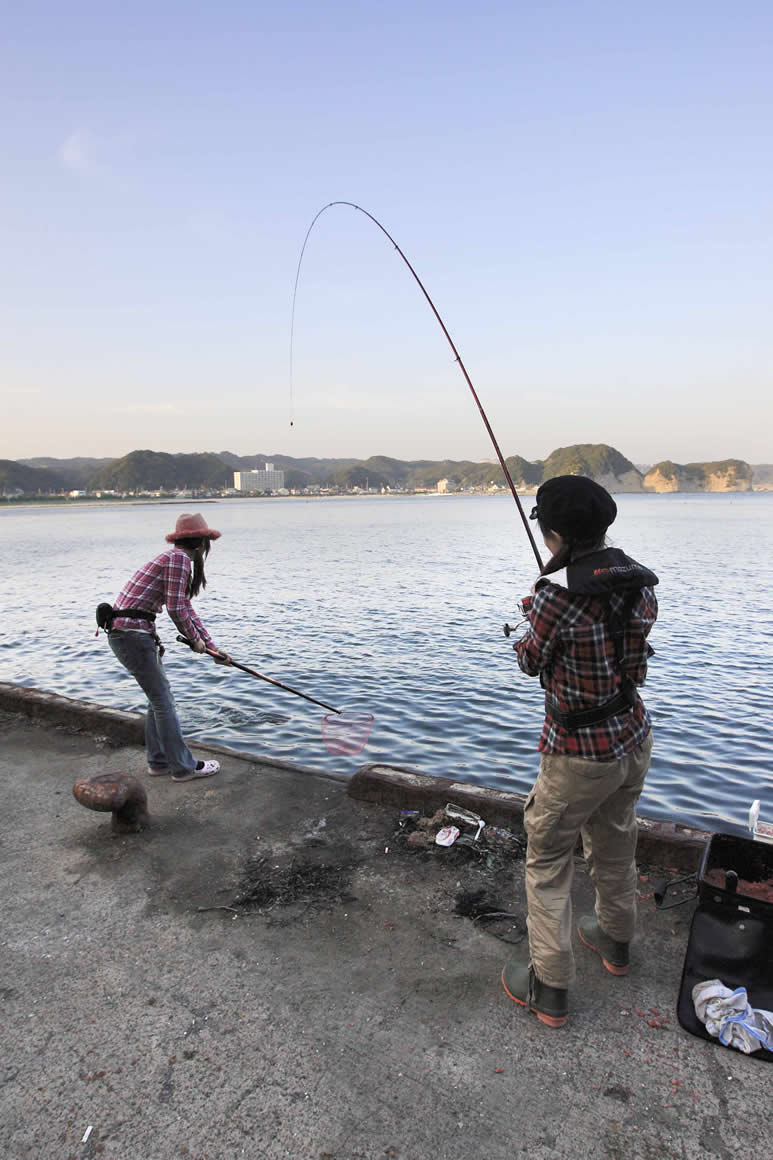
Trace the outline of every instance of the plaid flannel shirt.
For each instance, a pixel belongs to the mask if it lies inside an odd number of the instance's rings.
[[[617,667],[613,640],[606,621],[607,602],[596,597],[572,592],[549,581],[540,584],[531,602],[524,602],[527,619],[527,630],[515,646],[519,667],[530,676],[540,676],[546,691],[562,713],[587,709],[611,700],[621,689],[621,670]],[[595,725],[571,731],[552,720],[548,705],[538,750],[546,754],[561,754],[599,761],[609,761],[621,758],[641,744],[651,727],[650,715],[637,693],[633,709]],[[657,617],[658,605],[653,589],[645,586],[634,605],[625,635],[622,671],[639,687],[645,681],[650,650],[646,639]],[[615,592],[610,600],[623,604],[624,594]]]
[[[116,614],[112,627],[116,629],[152,632],[154,628],[150,622],[120,617],[120,608],[134,608],[158,614],[165,604],[167,611],[180,633],[192,641],[202,639],[209,647],[214,647],[212,640],[192,607],[187,591],[192,569],[191,559],[183,549],[173,546],[136,571],[121,591],[113,605]]]

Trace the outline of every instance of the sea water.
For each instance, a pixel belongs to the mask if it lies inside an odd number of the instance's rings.
[[[238,660],[335,707],[374,715],[368,746],[358,756],[333,755],[324,746],[320,724],[325,711],[233,669],[223,668],[175,643],[176,629],[163,613],[157,624],[168,649],[164,660],[187,736],[346,775],[365,762],[386,762],[442,776],[525,792],[535,778],[543,697],[538,682],[522,674],[501,625],[518,619],[517,604],[536,578],[536,563],[510,496],[317,497],[0,508],[3,570],[0,592],[0,679],[125,709],[143,710],[144,696],[95,631],[95,604],[113,599],[133,570],[159,552],[180,511],[201,510],[222,533],[207,561],[208,586],[195,604],[214,641]],[[718,829],[742,822],[753,799],[762,799],[762,816],[773,816],[773,599],[770,580],[773,539],[773,493],[621,496],[611,541],[659,574],[660,616],[650,639],[656,651],[643,694],[653,716],[655,748],[640,812]]]

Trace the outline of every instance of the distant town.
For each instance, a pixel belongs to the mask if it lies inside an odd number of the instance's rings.
[[[376,455],[365,460],[297,458],[281,455],[239,456],[229,452],[182,454],[137,450],[117,459],[54,459],[0,460],[0,495],[6,503],[187,498],[319,496],[341,495],[490,494],[507,491],[508,484],[498,462],[402,460]],[[566,473],[591,477],[614,493],[675,492],[728,492],[773,490],[773,464],[751,465],[739,459],[683,464],[666,460],[653,465],[636,465],[614,448],[605,444],[579,444],[554,450],[545,460],[530,461],[516,454],[505,461],[516,488],[526,494],[534,492],[544,480]]]

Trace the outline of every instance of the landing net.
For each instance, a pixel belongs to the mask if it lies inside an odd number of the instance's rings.
[[[338,714],[328,714],[323,718],[321,728],[323,743],[330,753],[338,755],[353,755],[361,752],[367,744],[374,721],[373,715],[362,712],[344,710]]]

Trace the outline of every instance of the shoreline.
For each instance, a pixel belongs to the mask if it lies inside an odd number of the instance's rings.
[[[346,784],[346,794],[355,800],[401,809],[417,808],[430,815],[451,800],[480,815],[490,825],[521,827],[526,795],[425,774],[415,769],[383,763],[366,763],[349,776],[229,747],[188,739],[197,749],[251,764],[257,763],[281,771]],[[63,728],[77,733],[88,734],[113,746],[144,746],[143,714],[106,707],[94,702],[66,697],[32,687],[0,682],[0,711],[21,715],[38,724]],[[639,817],[638,861],[666,864],[687,872],[696,870],[710,832],[678,822]]]
[[[96,497],[73,499],[62,497],[35,500],[0,497],[0,511],[47,508],[89,508],[139,506],[197,506],[232,501],[256,502],[346,500],[376,499],[381,500],[405,500],[421,498],[452,499],[471,499],[513,498],[508,489],[495,492],[450,492],[440,493],[435,491],[350,493],[317,495],[234,495],[190,497],[136,497],[100,499]],[[756,488],[721,491],[682,491],[626,490],[609,492],[614,496],[675,496],[679,497],[773,495],[773,487]],[[536,488],[517,491],[519,498],[533,498],[537,492]]]

